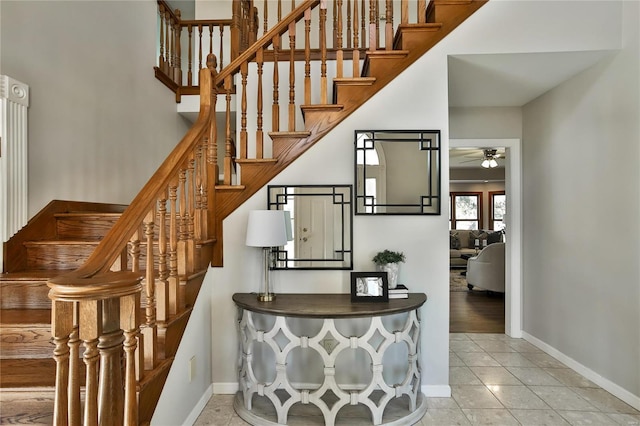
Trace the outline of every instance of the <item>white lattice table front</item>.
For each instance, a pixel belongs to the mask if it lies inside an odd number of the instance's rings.
[[[347,405],[361,404],[368,407],[373,425],[383,425],[383,414],[390,402],[405,395],[409,401],[409,409],[406,415],[393,418],[384,424],[403,425],[413,424],[420,419],[426,410],[425,401],[420,391],[419,340],[420,334],[419,307],[427,300],[424,294],[410,294],[409,299],[397,299],[382,303],[351,303],[349,294],[292,294],[278,295],[276,301],[267,303],[257,301],[255,295],[243,293],[233,295],[233,300],[239,308],[240,358],[239,376],[240,390],[234,404],[235,409],[243,419],[253,424],[287,424],[289,411],[295,403],[314,405],[321,411],[326,425],[334,425],[341,409]],[[362,349],[371,357],[371,381],[363,387],[356,389],[344,389],[339,386],[336,376],[336,361],[342,352],[351,349]],[[320,386],[313,389],[304,389],[294,386],[288,378],[287,361],[292,351],[298,349],[316,351],[322,360],[324,377]],[[390,386],[383,377],[385,353],[393,344],[406,344],[407,355],[406,376],[398,383]],[[275,362],[275,379],[261,383],[254,369],[262,363],[254,363],[255,344],[265,344],[273,351]],[[313,336],[296,335],[288,326],[286,317],[313,318],[322,320],[322,328]],[[368,318],[370,322],[366,332],[358,336],[345,336],[337,329],[335,321],[350,318]],[[253,411],[253,395],[264,396],[270,400],[277,414],[277,423],[270,420]],[[402,326],[397,330],[389,331],[382,322],[385,315],[407,313]],[[274,316],[273,325],[269,324],[269,329],[262,329],[256,320],[256,315]],[[322,343],[329,337],[334,344],[333,350],[327,350]],[[334,394],[330,406],[323,398],[328,393]]]

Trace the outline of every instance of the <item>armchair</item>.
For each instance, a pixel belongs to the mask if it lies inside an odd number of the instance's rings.
[[[475,287],[485,290],[502,293],[505,293],[505,243],[500,242],[491,244],[484,248],[477,256],[469,258],[467,265],[466,279],[468,284],[468,288],[471,290]]]

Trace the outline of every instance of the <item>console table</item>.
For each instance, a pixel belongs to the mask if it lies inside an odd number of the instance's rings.
[[[325,425],[333,426],[339,418],[339,412],[344,406],[362,404],[368,408],[373,425],[383,425],[383,416],[389,403],[406,395],[409,401],[408,410],[390,419],[384,418],[385,424],[410,425],[419,421],[426,411],[426,401],[420,390],[421,385],[419,360],[420,346],[420,331],[419,308],[427,301],[424,293],[410,293],[407,299],[393,299],[388,302],[351,303],[349,294],[279,294],[273,302],[259,302],[253,293],[235,293],[232,298],[239,309],[238,321],[240,342],[239,377],[240,390],[234,401],[234,407],[239,416],[251,424],[262,425],[286,424],[290,408],[297,403],[314,405],[322,412]],[[371,382],[355,389],[342,389],[336,379],[336,359],[343,350],[362,349],[370,356],[372,377]],[[289,380],[287,372],[287,358],[294,349],[315,351],[319,356],[311,359],[321,360],[324,378],[322,383],[312,389],[296,388]],[[386,349],[397,343],[406,345],[408,353],[405,378],[399,383],[390,385],[383,378],[383,359]],[[265,360],[254,360],[254,344],[266,344],[274,353],[275,365],[271,365],[275,371],[275,379],[269,382],[260,382],[258,370]],[[286,318],[321,319],[322,327],[314,336],[300,336],[291,331]],[[346,336],[340,333],[336,327],[335,320],[353,319],[366,318],[370,321],[367,331],[359,336]],[[275,408],[277,422],[264,417],[252,408],[254,395],[266,396]],[[386,315],[406,313],[403,326],[398,330],[387,330],[382,320]],[[270,319],[268,330],[256,325],[263,314]],[[326,393],[332,394],[332,403],[328,404],[323,398]],[[331,342],[331,347],[326,347],[327,337]]]

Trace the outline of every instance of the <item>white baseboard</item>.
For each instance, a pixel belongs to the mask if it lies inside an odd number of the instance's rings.
[[[422,385],[421,388],[422,393],[427,397],[451,397],[451,387],[448,385]]]
[[[206,390],[198,402],[194,407],[186,419],[183,425],[193,425],[213,394],[213,383]]]
[[[239,382],[231,382],[227,383],[212,383],[213,390],[213,394],[219,395],[220,394],[228,394],[233,395],[239,391]]]
[[[635,395],[623,388],[607,379],[551,346],[526,332],[522,332],[524,339],[558,360],[602,388],[636,409],[640,410],[640,396]]]

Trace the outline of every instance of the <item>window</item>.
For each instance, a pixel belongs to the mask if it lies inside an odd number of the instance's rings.
[[[450,192],[450,229],[479,229],[482,222],[482,192]]]
[[[506,198],[505,191],[496,191],[494,192],[489,192],[490,204],[490,229],[495,230],[500,230],[504,228],[503,218],[506,212]]]

